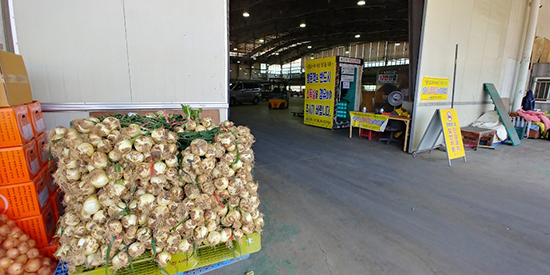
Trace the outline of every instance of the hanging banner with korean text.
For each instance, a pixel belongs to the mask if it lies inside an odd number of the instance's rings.
[[[431,101],[446,100],[448,95],[449,87],[449,78],[441,78],[423,77],[422,83],[421,100],[424,101]]]
[[[334,99],[336,56],[329,57],[311,60],[306,60],[305,66],[306,82],[306,91],[304,103],[304,124],[333,129],[334,105]]]
[[[465,155],[464,147],[459,124],[457,111],[454,109],[441,109],[440,111],[441,123],[443,128],[443,132],[445,140],[447,153],[450,160],[462,157],[466,156]]]
[[[350,111],[351,122],[353,127],[356,127],[373,131],[380,132],[384,132],[389,120],[389,115],[380,115],[372,113],[367,113]]]

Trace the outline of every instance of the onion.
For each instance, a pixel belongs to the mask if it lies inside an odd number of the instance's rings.
[[[31,259],[25,264],[25,268],[24,268],[26,272],[37,272],[41,267],[41,260],[37,258],[33,258],[35,259]]]
[[[128,228],[137,224],[137,216],[133,214],[129,214],[131,215],[127,215],[123,217],[122,217],[121,221],[122,225],[124,228]]]
[[[15,262],[25,264],[28,260],[27,256],[24,254],[20,255],[15,259]]]
[[[7,270],[9,274],[22,274],[24,270],[23,269],[23,264],[17,262],[10,265]]]
[[[26,254],[29,259],[37,258],[40,254],[39,250],[35,248],[31,248],[31,250],[30,248]]]
[[[48,275],[52,274],[52,269],[50,267],[46,266],[42,266],[38,271],[37,274],[40,275]]]
[[[104,125],[108,127],[111,131],[119,129],[121,127],[120,122],[117,118],[113,117],[106,117],[102,122]]]
[[[46,257],[45,256],[42,260],[42,266],[52,266],[53,264],[52,260],[50,258]]]
[[[157,255],[157,260],[158,264],[162,267],[166,267],[170,261],[171,260],[171,256],[168,252],[164,251]]]
[[[92,155],[91,160],[92,166],[98,169],[105,169],[107,166],[108,162],[108,158],[106,154],[102,152],[96,152]]]
[[[18,249],[20,254],[26,254],[30,248],[29,244],[27,242],[23,242],[21,243],[20,243],[17,249]]]
[[[145,158],[143,154],[137,151],[131,151],[125,155],[124,156],[124,160],[135,164],[143,162]]]
[[[132,144],[130,140],[122,140],[115,144],[115,150],[123,154],[129,153],[132,149]]]
[[[144,153],[146,152],[150,152],[154,144],[154,142],[151,137],[145,136],[140,136],[134,141],[133,145],[139,153],[140,152]]]
[[[131,124],[127,127],[122,129],[122,134],[125,134],[133,138],[136,137],[141,134],[141,128],[139,125],[135,124]]]
[[[135,242],[128,247],[128,252],[130,255],[130,257],[134,259],[140,256],[141,255],[145,252],[145,247],[142,243],[138,242]]]
[[[36,241],[32,239],[28,240],[27,242],[29,245],[29,249],[32,248],[36,247]]]
[[[230,228],[225,228],[221,231],[220,236],[220,242],[226,243],[224,242],[226,242],[231,238],[232,234],[232,232]]]
[[[96,135],[97,135],[101,137],[105,137],[110,134],[111,128],[102,123],[98,123],[94,126],[93,131]]]
[[[213,246],[217,245],[221,241],[221,237],[220,233],[216,231],[213,231],[208,234],[207,240],[210,245]]]
[[[163,129],[158,128],[160,129],[156,129],[152,131],[151,132],[151,137],[154,141],[154,142],[158,143],[162,143],[166,138],[166,131]]]
[[[93,154],[95,150],[94,151],[94,147],[92,144],[85,142],[78,144],[77,150],[80,157],[91,157]]]
[[[0,268],[4,269],[5,270],[12,264],[14,263],[14,260],[10,258],[6,257],[4,257],[0,259]]]
[[[104,169],[96,169],[90,173],[89,181],[93,187],[98,188],[104,187],[108,182],[109,184],[109,179]]]
[[[178,248],[180,253],[184,253],[188,251],[191,247],[191,245],[187,239],[183,239],[178,245]]]
[[[86,199],[83,205],[83,210],[86,214],[91,215],[92,215],[98,211],[101,207],[101,205],[98,200],[96,195],[92,195]]]
[[[19,255],[20,254],[18,249],[16,248],[10,248],[8,251],[7,249],[6,256],[12,259],[16,259]]]
[[[5,225],[0,226],[0,236],[5,237],[9,234],[10,230],[10,227],[8,225],[4,224]]]
[[[113,150],[109,152],[108,156],[110,161],[118,162],[119,161],[122,159],[122,154],[119,152],[115,150]]]
[[[207,228],[203,225],[196,228],[195,229],[195,239],[201,239],[205,238],[208,232]]]

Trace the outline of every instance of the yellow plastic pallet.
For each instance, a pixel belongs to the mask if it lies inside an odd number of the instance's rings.
[[[239,257],[260,251],[261,247],[261,234],[256,232],[245,236],[239,241],[234,241],[234,249],[227,248],[224,244],[220,244],[213,248],[209,246],[200,247],[195,255],[192,258],[190,253],[172,255],[171,263],[163,270],[158,267],[151,254],[145,254],[137,259],[133,260],[133,272],[129,267],[112,273],[110,266],[107,274],[104,266],[94,269],[77,268],[76,272],[69,274],[76,275],[97,275],[114,274],[118,275],[137,274],[156,274],[160,275],[175,274],[210,265]]]

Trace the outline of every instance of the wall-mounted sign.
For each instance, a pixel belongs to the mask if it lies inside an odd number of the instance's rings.
[[[342,66],[341,69],[341,74],[346,75],[354,75],[355,73],[355,69],[354,67]]]
[[[354,82],[355,78],[355,76],[353,75],[341,75],[341,81]]]
[[[361,65],[362,63],[362,59],[355,58],[343,57],[339,57],[339,62],[341,63],[345,63],[356,64]]]
[[[385,71],[380,71],[377,81],[379,83],[397,83],[398,75],[398,71],[396,70],[389,70]]]
[[[449,84],[449,78],[441,78],[423,77],[422,83],[421,100],[424,101],[430,101],[445,100],[447,99]]]

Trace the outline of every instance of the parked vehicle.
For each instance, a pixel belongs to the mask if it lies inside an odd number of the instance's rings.
[[[261,89],[259,84],[255,83],[248,83],[239,82],[230,84],[230,105],[234,105],[246,102],[249,102],[253,104],[259,104],[261,97]]]

